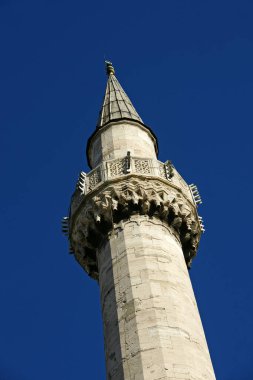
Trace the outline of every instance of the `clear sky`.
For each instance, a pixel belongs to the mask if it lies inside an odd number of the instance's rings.
[[[60,232],[60,218],[66,214],[79,171],[88,171],[85,153],[86,141],[94,130],[105,87],[104,57],[113,61],[117,77],[146,124],[152,128],[159,140],[159,159],[163,161],[170,159],[185,179],[198,185],[204,203],[198,210],[205,220],[206,232],[202,238],[198,255],[190,272],[217,377],[221,380],[253,380],[252,343],[253,336],[252,265],[252,163],[253,1],[213,0],[116,1],[46,0],[0,0],[0,46],[1,204],[1,245],[2,257],[0,271],[0,380],[62,380],[105,379],[103,342],[98,285],[88,277],[67,250],[67,242]]]

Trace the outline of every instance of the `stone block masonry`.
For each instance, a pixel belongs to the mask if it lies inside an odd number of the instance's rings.
[[[203,219],[198,215],[197,206],[202,203],[196,185],[188,185],[177,171],[170,161],[162,162],[157,159],[158,143],[153,131],[143,122],[116,78],[111,62],[106,62],[108,78],[105,95],[96,129],[88,141],[86,153],[91,172],[87,173],[81,172],[71,202],[69,216],[63,218],[63,232],[69,238],[70,250],[89,276],[98,281],[100,287],[101,307],[103,317],[107,380],[215,380],[214,373],[202,325],[188,272],[193,259],[196,255],[200,237],[204,230]]]
[[[168,226],[157,218],[150,218],[146,216],[132,215],[129,221],[118,223],[112,232],[109,239],[98,251],[99,280],[101,295],[101,304],[104,323],[107,370],[107,378],[113,380],[120,380],[145,379],[149,380],[168,379],[185,379],[198,380],[215,379],[205,337],[180,242],[176,238]]]

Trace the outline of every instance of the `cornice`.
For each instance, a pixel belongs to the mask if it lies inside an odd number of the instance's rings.
[[[141,178],[133,174],[111,180],[106,183],[104,183],[95,190],[86,195],[74,213],[70,215],[69,226],[69,236],[71,245],[75,253],[75,257],[92,278],[98,278],[98,270],[96,260],[96,250],[108,237],[114,226],[122,221],[127,221],[131,216],[136,214],[145,215],[151,220],[157,218],[166,223],[173,233],[181,243],[187,266],[190,267],[193,258],[196,254],[201,232],[201,226],[195,206],[176,186],[167,181],[167,183],[161,178]]]

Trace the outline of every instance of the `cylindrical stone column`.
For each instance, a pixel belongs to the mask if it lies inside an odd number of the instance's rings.
[[[155,159],[157,158],[157,150],[156,141],[150,130],[143,125],[137,122],[126,120],[121,120],[116,122],[111,122],[104,127],[96,131],[90,139],[88,143],[87,150],[88,160],[91,167],[93,168],[100,164],[100,162],[124,157],[128,151],[134,156]]]
[[[132,215],[129,220],[116,224],[109,237],[97,251],[102,312],[103,316],[107,374],[107,380],[157,380],[168,379],[172,380],[181,379],[211,380],[215,378],[205,337],[180,242],[167,224],[155,217],[151,218],[144,215]]]
[[[74,193],[72,197],[69,217],[63,219],[63,231],[69,238],[71,250],[80,264],[89,275],[99,282],[101,294],[101,306],[103,316],[107,380],[214,380],[215,377],[188,272],[191,263],[196,254],[200,237],[204,229],[202,219],[198,214],[197,207],[201,202],[196,186],[187,184],[169,161],[164,164],[157,160],[157,140],[151,129],[145,125],[115,77],[111,63],[107,62],[108,79],[105,96],[96,130],[88,140],[87,149],[88,164],[93,169],[89,174],[81,173]]]

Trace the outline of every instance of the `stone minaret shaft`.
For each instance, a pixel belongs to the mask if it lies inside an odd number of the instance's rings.
[[[195,185],[188,186],[170,162],[163,163],[157,160],[157,140],[151,129],[145,125],[117,80],[111,63],[107,62],[108,83],[96,130],[88,141],[87,154],[89,164],[92,169],[87,175],[82,171],[75,192],[72,198],[69,218],[64,218],[64,231],[69,237],[71,248],[76,258],[88,274],[99,282],[104,328],[107,380],[160,380],[164,379],[205,380],[213,380],[215,377],[188,272],[192,259],[196,254],[199,239],[203,229],[202,219],[197,215],[197,205],[201,202]]]

